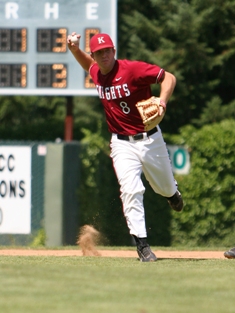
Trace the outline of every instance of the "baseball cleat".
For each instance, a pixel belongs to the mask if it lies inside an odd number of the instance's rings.
[[[235,259],[235,247],[233,248],[228,251],[224,252],[224,256],[227,258],[231,259]]]
[[[172,197],[168,198],[167,199],[168,202],[172,209],[178,212],[181,212],[183,209],[183,200],[180,192],[177,190],[175,194]]]
[[[146,246],[139,248],[138,246],[137,251],[137,252],[139,256],[140,261],[143,262],[152,262],[157,261],[157,257],[155,255],[151,250],[148,244],[147,246]]]

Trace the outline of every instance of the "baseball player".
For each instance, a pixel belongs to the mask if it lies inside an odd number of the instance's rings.
[[[137,247],[137,251],[140,261],[145,262],[157,261],[157,257],[152,251],[147,241],[147,236],[143,198],[145,188],[141,179],[141,174],[143,173],[154,191],[166,198],[172,208],[179,213],[183,208],[183,201],[174,179],[167,149],[159,125],[146,132],[140,115],[136,107],[136,103],[141,100],[147,99],[152,96],[150,86],[152,84],[159,84],[161,104],[159,115],[165,112],[167,103],[176,85],[176,77],[159,66],[139,61],[119,60],[115,59],[115,48],[112,40],[108,34],[98,34],[93,36],[90,41],[90,55],[79,49],[79,40],[81,36],[73,32],[67,39],[68,47],[75,58],[85,71],[89,72],[96,86],[99,97],[103,105],[109,130],[111,134],[111,156],[114,168],[120,187],[121,198],[123,206],[123,211],[130,233],[134,237]]]

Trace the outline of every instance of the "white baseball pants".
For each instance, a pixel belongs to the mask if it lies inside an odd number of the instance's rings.
[[[145,134],[144,139],[136,141],[127,141],[118,139],[116,134],[112,134],[110,146],[111,148],[111,156],[118,181],[120,185],[120,189],[124,215],[126,219],[130,234],[142,238],[147,237],[143,199],[145,188],[141,179],[141,174],[143,173],[155,192],[165,197],[170,197],[174,195],[177,189],[172,170],[171,164],[165,142],[164,142],[160,128],[158,126],[158,131],[149,137]]]

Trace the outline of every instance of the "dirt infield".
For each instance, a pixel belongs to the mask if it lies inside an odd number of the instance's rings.
[[[154,250],[154,254],[155,253],[159,259],[218,259],[226,259],[224,256],[223,251],[172,251]],[[60,257],[65,256],[75,256],[82,257],[83,255],[81,250],[50,250],[28,249],[0,249],[0,256],[56,256]],[[136,251],[130,250],[101,250],[97,249],[100,255],[99,257],[120,257],[127,258],[129,257],[134,258],[138,257]]]

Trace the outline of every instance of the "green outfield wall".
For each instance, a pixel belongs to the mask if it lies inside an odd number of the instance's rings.
[[[40,229],[45,229],[47,246],[72,245],[76,243],[79,225],[79,205],[78,193],[80,174],[80,164],[79,155],[81,146],[79,142],[62,142],[58,143],[40,142],[14,142],[0,141],[0,245],[29,245],[35,237]]]

